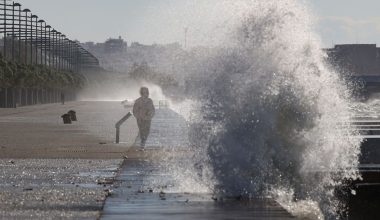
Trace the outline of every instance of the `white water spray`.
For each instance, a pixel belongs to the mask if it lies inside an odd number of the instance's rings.
[[[335,218],[342,209],[343,205],[334,195],[334,189],[348,179],[354,179],[358,177],[357,171],[360,139],[356,138],[356,131],[348,126],[340,126],[352,117],[349,98],[350,92],[337,74],[324,63],[324,54],[317,36],[312,29],[313,19],[306,7],[297,0],[265,1],[242,0],[240,1],[221,1],[214,5],[213,13],[221,12],[213,22],[221,32],[214,32],[218,37],[218,41],[214,41],[213,49],[192,50],[194,59],[187,62],[188,69],[193,86],[196,90],[191,95],[202,107],[198,116],[203,120],[193,121],[191,136],[195,151],[194,162],[197,168],[208,175],[194,175],[200,181],[220,195],[229,196],[264,197],[273,196],[293,213],[318,218]],[[216,31],[215,27],[209,29]]]

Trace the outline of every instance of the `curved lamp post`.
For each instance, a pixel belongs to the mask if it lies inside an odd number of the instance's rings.
[[[18,62],[22,62],[21,53],[22,55],[21,50],[21,44],[22,38],[21,34],[22,28],[21,17],[22,19],[21,11],[22,13],[21,8],[21,4],[17,3],[14,4],[17,4],[13,6],[19,7],[17,11],[18,13]]]
[[[61,42],[62,34],[61,32],[57,32],[58,40],[58,70],[61,70],[61,58],[62,46]]]
[[[32,14],[31,19],[31,26],[30,24],[31,29],[30,33],[31,33],[30,37],[31,49],[31,65],[33,62],[33,39],[34,41],[33,36],[33,31],[35,30],[36,32],[36,36],[37,34],[37,22],[38,16]],[[36,65],[38,60],[37,55],[38,57],[37,50],[37,46],[35,46],[35,53],[36,57],[35,61]],[[33,29],[34,28],[33,25],[33,19],[35,19],[36,23],[35,29]]]
[[[13,3],[12,6],[12,61],[14,61],[15,57],[15,7],[19,7],[19,11],[20,10],[21,4],[17,3]]]
[[[53,33],[53,67],[57,68],[56,63],[56,41],[57,31],[54,29],[50,32]]]
[[[61,37],[61,49],[60,53],[61,59],[61,67],[60,65],[61,70],[64,70],[65,66],[65,41],[66,35],[62,34]]]
[[[45,28],[45,65],[51,66],[50,60],[51,42],[51,30],[49,29],[53,28],[49,25],[46,25]],[[47,56],[49,50],[49,62],[47,62],[48,54]],[[48,30],[48,31],[46,30],[47,28]],[[48,37],[47,35],[48,33]]]
[[[25,13],[25,41],[24,39],[25,47],[24,45],[25,53],[25,64],[29,63],[28,62],[27,60],[28,54],[28,47],[27,43],[28,37],[28,13],[31,12],[29,9],[24,9],[21,11]]]
[[[43,34],[43,25],[44,23],[46,27],[46,24],[44,20],[38,20],[38,23],[40,23],[40,38],[38,35],[38,29],[37,32],[37,46],[39,42],[41,46],[40,49],[40,64],[43,64],[43,49],[44,45]]]
[[[64,45],[65,49],[64,52],[65,64],[64,69],[67,70],[69,69],[70,52],[70,41],[66,36],[64,39]]]
[[[3,53],[5,60],[7,57],[7,44],[6,40],[7,36],[7,0],[3,0],[4,7],[3,10],[4,17],[4,21],[3,26],[4,24],[4,30],[3,49],[4,50]]]

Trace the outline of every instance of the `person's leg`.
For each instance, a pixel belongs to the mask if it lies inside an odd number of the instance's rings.
[[[137,119],[137,123],[139,131],[139,134],[138,135],[142,144],[143,141],[143,124],[141,119]]]
[[[150,127],[151,121],[149,120],[144,120],[142,121],[141,132],[141,136],[142,146],[145,146],[146,141],[148,137],[150,131]]]
[[[145,127],[146,125],[145,129],[147,130],[145,130],[146,134],[146,137],[147,139],[150,133],[151,121],[152,120],[146,120],[145,123]]]

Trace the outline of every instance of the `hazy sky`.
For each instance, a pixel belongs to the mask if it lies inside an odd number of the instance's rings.
[[[42,19],[46,20],[51,25],[72,39],[77,39],[81,41],[89,41],[102,42],[110,37],[114,37],[121,36],[129,41],[137,41],[148,44],[153,43],[166,43],[175,41],[183,43],[184,39],[184,30],[175,26],[177,23],[171,19],[174,16],[165,16],[165,13],[173,13],[173,9],[183,8],[190,0],[20,0],[19,3],[23,4],[23,8],[29,8]],[[376,43],[380,44],[380,0],[303,0],[309,3],[312,10],[319,18],[319,24],[316,28],[326,46],[330,46],[334,43]],[[204,0],[204,2],[212,3],[213,0]]]

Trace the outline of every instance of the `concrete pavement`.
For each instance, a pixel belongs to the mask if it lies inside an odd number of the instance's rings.
[[[128,147],[133,144],[138,133],[136,123],[134,119],[128,120],[122,128],[121,135],[121,144],[118,145],[114,144],[115,138],[115,123],[127,113],[131,109],[125,109],[117,102],[70,102],[65,105],[55,104],[31,106],[14,109],[0,109],[0,158],[89,158],[121,158]],[[78,121],[70,125],[64,125],[60,116],[70,110],[75,110],[77,113]]]
[[[186,166],[194,166],[194,161],[191,161],[192,150],[188,138],[189,128],[188,124],[181,115],[169,109],[158,109],[152,122],[151,133],[143,150],[139,147],[133,147],[128,150],[126,159],[116,179],[116,187],[111,195],[107,198],[101,218],[102,220],[135,219],[157,220],[176,219],[180,220],[203,219],[207,220],[218,219],[237,219],[241,220],[250,219],[296,219],[271,198],[259,198],[251,201],[225,200],[216,200],[214,195],[206,190],[201,193],[195,186],[197,182],[187,183],[190,187],[182,186],[183,182],[192,179],[187,174],[178,176],[179,172],[188,173]]]
[[[112,190],[113,179],[123,161],[123,157],[128,149],[134,142],[137,135],[137,128],[134,120],[129,120],[122,128],[121,139],[123,143],[118,145],[114,144],[115,132],[114,124],[129,111],[117,102],[70,102],[65,105],[54,104],[31,106],[14,109],[0,109],[0,179],[0,219],[97,219],[102,208],[105,199]],[[77,112],[78,122],[68,125],[63,124],[61,115],[72,109]]]
[[[137,146],[139,142],[136,138],[138,133],[135,119],[131,117],[121,129],[121,144],[115,145],[115,123],[131,109],[125,109],[118,102],[72,102],[65,105],[54,104],[50,105],[33,106],[15,109],[0,109],[0,176],[4,180],[0,185],[0,219],[95,219],[99,218],[106,219],[290,219],[294,218],[274,201],[269,199],[258,199],[247,203],[235,201],[222,202],[213,200],[211,193],[194,193],[177,190],[178,178],[174,182],[174,177],[170,170],[165,168],[165,163],[183,162],[192,153],[189,147],[188,132],[188,124],[181,115],[169,109],[158,109],[152,123],[152,129],[144,150]],[[70,110],[77,111],[78,122],[69,125],[64,125],[60,116]]]

